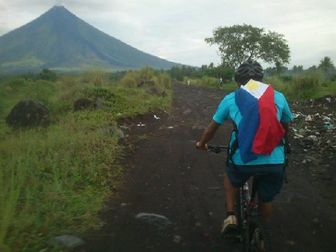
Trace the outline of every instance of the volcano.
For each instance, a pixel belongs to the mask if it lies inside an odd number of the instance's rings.
[[[147,66],[158,69],[168,69],[177,64],[160,58],[141,51],[97,29],[79,18],[62,6],[55,6],[33,21],[0,37],[0,72],[15,72],[38,71],[45,68],[62,71],[80,71],[92,69],[98,69],[110,71],[116,70],[135,69]]]

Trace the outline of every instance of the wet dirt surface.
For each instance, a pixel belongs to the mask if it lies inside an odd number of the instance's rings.
[[[156,118],[151,114],[133,120],[122,122],[121,126],[130,137],[126,140],[130,145],[128,154],[124,161],[127,169],[123,184],[115,197],[108,202],[101,215],[105,225],[101,230],[87,233],[85,251],[162,251],[240,251],[240,244],[227,241],[220,238],[219,233],[225,214],[223,183],[223,173],[225,166],[225,154],[213,154],[196,150],[193,145],[212,118],[211,117],[224,94],[221,90],[211,89],[174,84],[174,93],[173,108],[169,115],[165,113],[156,114]],[[302,139],[293,137],[288,176],[289,183],[284,185],[283,190],[274,201],[274,215],[273,219],[274,235],[274,251],[335,251],[336,215],[335,151],[332,147],[336,139],[331,137],[330,147],[315,153],[309,146],[314,146],[314,143],[302,143]],[[167,217],[168,223],[155,225],[135,218],[138,213],[154,213]],[[219,130],[212,143],[226,144],[231,130],[231,123],[226,123]],[[293,124],[297,130],[306,125],[298,120],[299,125]],[[300,104],[295,104],[295,113],[301,109]],[[323,145],[324,140],[319,138]]]

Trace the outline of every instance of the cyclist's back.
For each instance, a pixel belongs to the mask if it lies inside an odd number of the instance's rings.
[[[219,126],[227,120],[233,121],[235,129],[231,135],[230,143],[229,143],[232,155],[229,155],[227,165],[224,176],[224,184],[226,203],[227,216],[223,224],[222,233],[229,232],[231,228],[235,228],[237,222],[234,209],[235,195],[238,187],[242,186],[252,175],[259,174],[263,174],[258,183],[258,195],[261,203],[260,208],[262,216],[265,222],[269,221],[271,214],[271,203],[276,194],[280,192],[283,182],[285,158],[285,152],[282,140],[288,132],[288,122],[292,120],[292,115],[284,95],[277,91],[273,90],[272,86],[262,83],[263,71],[259,63],[249,60],[241,65],[235,72],[235,79],[239,88],[235,91],[225,96],[219,105],[209,125],[202,134],[200,141],[196,143],[196,148],[201,149],[206,149],[206,143],[211,140]]]
[[[218,106],[217,110],[212,119],[218,124],[220,125],[224,123],[224,121],[229,120],[233,122],[235,130],[234,130],[231,135],[230,143],[231,149],[237,139],[237,135],[246,133],[238,127],[242,120],[242,116],[236,102],[236,91],[225,96]],[[285,160],[284,151],[284,147],[281,141],[278,145],[271,151],[273,152],[263,155],[255,155],[255,159],[245,162],[244,161],[241,155],[239,145],[235,147],[236,149],[232,157],[232,161],[237,165],[253,165],[276,164],[283,164]],[[284,123],[288,123],[291,119],[291,113],[289,109],[288,104],[283,94],[275,90],[274,95],[274,103],[277,111],[276,116],[278,121]],[[268,142],[263,143],[268,145]],[[247,127],[251,127],[248,124]],[[283,134],[281,138],[285,136]]]

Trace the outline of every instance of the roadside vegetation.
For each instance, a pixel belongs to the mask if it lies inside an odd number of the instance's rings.
[[[306,69],[301,66],[294,66],[290,69],[283,66],[270,67],[265,69],[265,76],[264,81],[271,84],[275,89],[284,93],[289,100],[294,101],[314,99],[329,95],[332,96],[336,96],[336,69],[333,63],[329,57],[324,57],[317,66],[312,66]],[[175,67],[168,71],[171,77],[187,85],[193,85],[216,88],[222,89],[225,92],[229,92],[235,90],[237,87],[234,80],[234,70],[229,67],[225,67],[222,65],[216,66],[212,63],[209,65],[204,65],[200,68],[184,66],[182,67]]]
[[[118,161],[123,157],[124,146],[119,141],[123,136],[122,129],[118,129],[118,120],[157,110],[169,110],[171,101],[171,78],[166,74],[147,68],[138,71],[132,71],[115,74],[109,74],[97,71],[74,76],[68,75],[58,75],[46,69],[39,74],[28,74],[17,76],[0,77],[0,235],[0,251],[39,251],[47,246],[46,242],[54,236],[66,234],[79,234],[89,229],[98,228],[101,224],[98,213],[106,199],[118,186],[123,170]],[[49,109],[50,123],[48,127],[17,129],[10,128],[5,121],[7,115],[16,103],[27,99],[40,101]],[[74,111],[74,102],[82,98],[89,99],[95,102],[95,107]]]

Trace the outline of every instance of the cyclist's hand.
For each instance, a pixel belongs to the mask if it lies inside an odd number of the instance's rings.
[[[202,146],[201,142],[197,141],[199,142],[196,142],[196,148],[200,150],[207,150],[207,144],[203,144]]]

